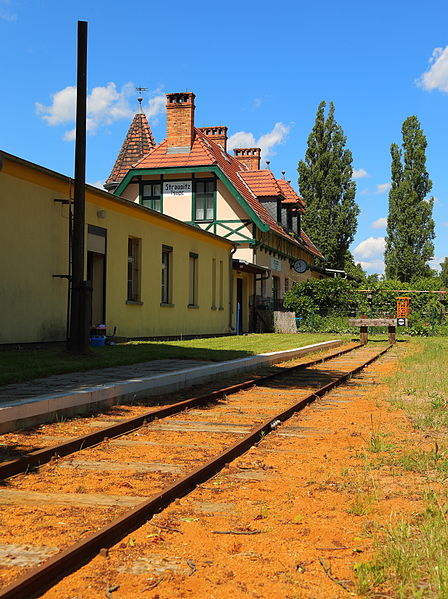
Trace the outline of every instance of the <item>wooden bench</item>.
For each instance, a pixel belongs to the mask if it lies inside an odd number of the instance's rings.
[[[360,319],[349,319],[349,326],[356,327],[360,327],[360,342],[365,345],[368,341],[368,327],[388,327],[388,337],[390,345],[396,342],[396,325],[407,326],[407,319],[401,318],[362,318]]]

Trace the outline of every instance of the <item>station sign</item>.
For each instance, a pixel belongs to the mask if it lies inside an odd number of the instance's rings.
[[[163,181],[163,194],[164,198],[175,197],[184,197],[191,198],[192,194],[192,181]]]
[[[280,273],[281,269],[281,260],[277,258],[272,258],[272,266],[271,264],[272,270],[279,271]]]

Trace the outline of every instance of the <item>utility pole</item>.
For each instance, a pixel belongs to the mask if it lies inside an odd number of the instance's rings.
[[[89,336],[90,304],[91,294],[84,277],[85,245],[85,175],[86,153],[86,116],[87,78],[87,21],[78,21],[77,76],[76,136],[73,217],[71,291],[71,304],[69,350],[76,353],[88,353]]]

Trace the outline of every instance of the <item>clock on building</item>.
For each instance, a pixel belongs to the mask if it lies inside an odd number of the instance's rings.
[[[303,259],[299,259],[294,262],[293,266],[294,270],[298,273],[304,273],[309,267],[308,263],[304,260]]]

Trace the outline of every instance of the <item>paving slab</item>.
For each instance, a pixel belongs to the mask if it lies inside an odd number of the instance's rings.
[[[172,392],[224,376],[297,358],[313,352],[332,349],[342,345],[342,340],[333,340],[292,349],[221,362],[209,362],[189,360],[158,360],[145,363],[52,376],[17,384],[0,387],[0,434],[56,420],[61,417],[69,417],[92,412],[119,404],[131,403],[139,399]]]

